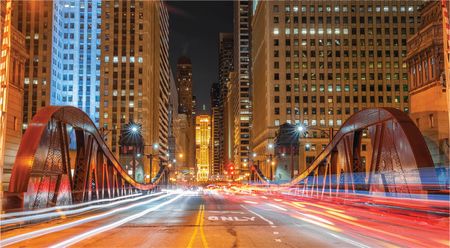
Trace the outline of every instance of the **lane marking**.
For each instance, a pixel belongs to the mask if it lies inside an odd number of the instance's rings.
[[[192,235],[188,244],[187,248],[192,248],[193,246],[199,230],[200,230],[200,233],[202,244],[203,247],[208,248],[208,245],[206,240],[206,236],[205,236],[203,227],[204,223],[204,206],[203,204],[199,206],[199,208],[195,225],[195,227],[193,235]]]
[[[168,194],[160,196],[143,202],[135,203],[131,205],[125,207],[117,208],[102,214],[95,215],[64,224],[50,227],[30,232],[21,234],[7,238],[3,240],[0,240],[0,247],[13,244],[19,242],[45,235],[51,233],[59,231],[96,220],[112,215],[118,212],[124,211],[135,207],[150,203],[169,196],[173,194]]]
[[[281,239],[275,239],[276,242],[281,242]]]
[[[266,205],[268,205],[272,207],[283,211],[287,211],[287,209],[281,207],[274,204],[267,203]]]
[[[328,232],[328,234],[329,234],[334,237],[350,244],[354,245],[358,247],[365,248],[369,248],[369,246],[367,246],[358,242],[352,240],[347,238],[342,237],[338,235],[333,234]]]
[[[280,233],[278,232],[273,232],[274,235],[278,235]]]
[[[93,236],[107,231],[113,229],[126,223],[141,217],[164,206],[169,204],[175,201],[179,198],[183,196],[183,194],[181,194],[171,199],[153,207],[145,210],[137,214],[135,214],[123,219],[104,226],[100,227],[79,235],[73,237],[65,241],[59,243],[55,245],[51,246],[51,248],[61,248],[69,246],[79,242],[83,240]]]
[[[203,226],[204,224],[204,216],[205,212],[204,209],[204,205],[202,205],[203,209],[200,223],[200,231],[202,242],[203,247],[208,248],[208,246],[205,235]]]
[[[265,218],[261,215],[253,211],[252,211],[243,205],[241,204],[240,206],[242,207],[253,214],[257,216],[268,223],[269,225],[273,225],[274,223],[271,221]]]

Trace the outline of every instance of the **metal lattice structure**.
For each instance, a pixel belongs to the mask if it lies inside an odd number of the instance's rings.
[[[125,195],[140,191],[146,191],[153,190],[160,183],[167,179],[165,166],[160,171],[150,184],[143,184],[135,181],[123,168],[104,142],[102,136],[88,116],[82,111],[74,107],[67,107],[49,106],[40,110],[29,125],[22,139],[13,169],[8,193],[10,205],[27,209],[39,208],[57,205],[63,205]]]
[[[429,185],[435,177],[433,161],[422,135],[408,115],[398,109],[390,108],[375,108],[361,111],[350,117],[343,125],[323,151],[318,155],[310,166],[297,177],[290,182],[288,186],[294,187],[304,195],[313,196],[321,196],[325,193],[336,194],[343,192],[349,193],[364,192],[397,193],[409,195],[414,194],[425,194],[430,190]],[[370,155],[364,163],[361,154],[362,141],[364,137],[370,139]],[[258,173],[261,179],[266,178]]]

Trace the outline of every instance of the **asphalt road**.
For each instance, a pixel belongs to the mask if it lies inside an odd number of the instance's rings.
[[[231,193],[220,191],[210,192],[179,192],[161,195],[118,206],[73,217],[69,217],[2,233],[2,242],[11,242],[9,247],[63,247],[67,246],[80,247],[220,247],[228,248],[235,247],[381,247],[389,244],[393,246],[395,242],[375,236],[350,235],[336,222],[313,214],[315,210],[302,211],[301,204],[295,205],[281,199],[274,199],[270,197]],[[337,216],[347,223],[352,217],[347,217],[338,210],[334,210]],[[329,207],[310,204],[325,212]],[[442,237],[441,244],[448,242],[448,237]],[[110,214],[104,214],[109,211],[117,211]],[[407,239],[403,244],[410,245]],[[9,243],[0,243],[0,247]]]

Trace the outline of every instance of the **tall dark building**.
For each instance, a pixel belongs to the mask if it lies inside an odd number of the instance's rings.
[[[187,56],[183,56],[178,59],[177,67],[176,82],[178,97],[178,114],[183,115],[186,121],[182,133],[184,137],[182,138],[183,142],[181,150],[184,152],[177,157],[180,159],[182,159],[183,167],[187,167],[193,171],[195,166],[195,122],[194,124],[195,113],[194,98],[192,94],[193,85],[192,78],[192,66],[191,61]]]
[[[212,155],[211,156],[211,165],[212,163],[211,169],[212,175],[216,175],[220,173],[220,142],[221,124],[223,120],[220,110],[220,86],[218,83],[214,83],[211,88],[211,94],[210,92],[211,102],[211,144],[212,148],[211,151]]]
[[[178,112],[185,114],[191,114],[193,110],[192,97],[192,67],[191,60],[187,57],[183,56],[178,59],[177,68],[177,77],[176,79],[179,102]]]
[[[250,70],[251,62],[250,64],[251,50],[250,44],[251,34],[251,1],[245,0],[234,1],[234,41],[233,68],[235,73],[230,78],[230,87],[231,91],[230,98],[230,115],[233,131],[233,145],[232,158],[236,167],[242,175],[249,172],[249,168],[248,164],[250,147],[250,131],[252,107],[250,96],[251,80]]]
[[[224,122],[224,117],[225,107],[228,97],[228,85],[230,81],[230,74],[233,70],[233,33],[219,33],[219,58],[218,71],[219,75],[220,99],[220,105],[219,109],[221,116],[221,120],[219,138],[220,136],[219,145],[219,154],[220,167],[223,168],[223,163],[232,159],[229,151],[225,147],[225,143],[229,144],[231,142],[225,142],[225,137],[229,137],[232,135],[227,135],[232,127],[226,126]],[[228,127],[228,131],[224,130]],[[230,144],[228,147],[232,147]]]

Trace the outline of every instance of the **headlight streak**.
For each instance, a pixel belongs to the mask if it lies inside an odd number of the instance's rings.
[[[137,214],[132,215],[119,221],[114,222],[110,224],[92,230],[82,234],[76,236],[55,245],[51,246],[51,248],[55,248],[66,247],[72,245],[92,236],[96,235],[101,233],[112,229],[131,221],[141,217],[151,212],[156,210],[161,207],[169,204],[175,201],[179,198],[183,196],[185,194],[181,194],[177,196],[176,197],[169,200]]]
[[[79,209],[65,211],[61,211],[57,209],[58,212],[47,213],[43,214],[29,216],[23,217],[4,220],[0,221],[2,226],[10,224],[18,223],[23,222],[35,220],[50,218],[61,216],[65,216],[70,215],[77,214],[85,212],[96,209],[99,209],[106,208],[125,203],[130,202],[132,202],[143,199],[153,196],[155,196],[163,194],[164,193],[156,193],[154,194],[141,196],[139,197],[117,201],[115,202],[102,205],[94,205]]]
[[[0,219],[6,218],[15,217],[38,214],[48,212],[55,210],[59,210],[71,208],[75,208],[93,204],[105,202],[109,202],[118,200],[137,196],[142,195],[142,193],[138,193],[138,194],[127,195],[114,198],[104,199],[87,202],[76,204],[71,205],[59,206],[47,208],[36,210],[20,212],[14,212],[3,214],[0,215]]]
[[[301,208],[291,205],[297,208],[307,212],[313,213],[335,219],[346,224],[351,228],[359,233],[364,233],[359,228],[365,229],[371,232],[371,235],[375,237],[378,236],[379,239],[389,240],[394,241],[393,238],[397,240],[401,240],[409,242],[417,246],[428,246],[424,242],[417,240],[392,232],[390,232],[373,227],[369,226],[372,223],[358,223],[357,221],[349,220],[348,218],[344,218],[326,213],[306,208]],[[292,216],[300,219],[323,227],[337,232],[342,232],[342,230],[334,230],[335,227],[306,218],[298,216]],[[337,226],[344,226],[342,223]],[[297,214],[302,214],[300,213],[296,211]],[[319,204],[312,204],[316,206]]]
[[[105,213],[92,216],[64,224],[50,227],[30,232],[14,236],[6,239],[0,240],[0,247],[12,244],[41,236],[58,231],[64,230],[78,225],[86,223],[106,217],[114,214],[118,212],[124,211],[135,207],[147,204],[165,197],[172,195],[173,194],[166,194],[168,195],[163,195],[143,202],[137,203],[124,207],[114,209]]]

